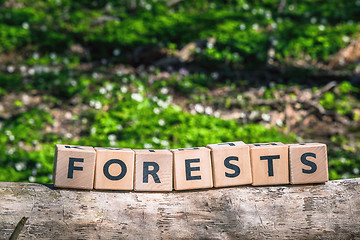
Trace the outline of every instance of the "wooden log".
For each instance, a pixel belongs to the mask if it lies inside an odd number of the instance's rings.
[[[19,221],[23,217],[29,217],[19,237],[23,239],[172,239],[184,238],[191,239],[336,239],[360,238],[360,178],[354,179],[331,181],[324,184],[312,185],[257,187],[249,186],[193,191],[161,193],[96,191],[53,189],[52,185],[0,182],[0,238],[9,238]]]

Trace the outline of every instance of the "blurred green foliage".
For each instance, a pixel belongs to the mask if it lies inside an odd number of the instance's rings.
[[[0,0],[0,54],[8,66],[15,66],[15,70],[0,68],[0,99],[12,93],[30,93],[36,90],[49,107],[68,109],[84,107],[80,113],[74,112],[72,116],[82,130],[76,138],[68,137],[45,130],[55,124],[48,108],[40,104],[24,111],[18,111],[9,118],[0,118],[0,181],[25,181],[51,183],[55,143],[64,143],[97,146],[114,146],[136,148],[169,148],[201,146],[211,143],[240,140],[250,143],[255,142],[281,141],[286,143],[295,142],[299,139],[293,134],[286,135],[276,129],[257,124],[242,124],[233,120],[224,120],[211,116],[187,113],[179,106],[172,104],[172,94],[161,92],[164,87],[198,103],[207,100],[203,93],[218,86],[230,85],[228,79],[218,77],[216,70],[250,70],[264,67],[268,60],[269,50],[274,51],[274,59],[281,65],[286,66],[289,62],[304,59],[308,61],[327,62],[330,56],[348,45],[351,40],[357,38],[360,28],[360,1],[293,1],[287,4],[280,0],[252,1],[239,0],[221,1],[180,1],[172,5],[171,1],[153,0],[130,0],[120,1],[22,0],[12,1]],[[155,74],[142,76],[131,74],[108,72],[119,64],[139,65],[134,56],[139,48],[156,49],[165,49],[169,52],[176,52],[189,43],[210,38],[217,39],[214,43],[207,43],[205,47],[195,49],[193,64],[213,72],[209,74],[205,72],[175,72],[153,80]],[[327,92],[319,103],[326,109],[345,115],[351,114],[352,107],[351,102],[356,102],[359,89],[345,80],[334,92]],[[359,176],[360,158],[354,151],[332,151],[330,178],[335,178]],[[274,90],[287,86],[280,84],[266,90],[265,99],[272,99]],[[23,108],[24,104],[19,98],[12,102],[14,110]],[[341,144],[347,140],[336,136],[331,141]],[[249,80],[235,84],[252,86]],[[231,101],[230,96],[223,107],[228,108]],[[74,104],[69,100],[80,99]],[[92,64],[88,69],[85,64]]]

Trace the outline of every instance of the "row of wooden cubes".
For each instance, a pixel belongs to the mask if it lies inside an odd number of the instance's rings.
[[[56,145],[56,150],[54,168],[54,186],[65,188],[119,190],[153,191],[163,191],[182,190],[243,185],[251,184],[255,186],[265,185],[319,183],[328,181],[327,150],[325,144],[318,143],[296,144],[270,143],[248,144],[240,141],[226,143],[210,144],[206,147],[166,150],[133,150],[126,148],[114,148]]]

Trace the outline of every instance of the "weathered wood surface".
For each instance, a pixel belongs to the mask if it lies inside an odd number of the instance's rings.
[[[8,239],[16,225],[22,217],[29,217],[20,235],[20,239],[176,239],[180,238],[195,239],[304,239],[360,239],[360,178],[355,179],[332,181],[318,185],[288,186],[254,187],[250,186],[194,191],[162,193],[114,192],[67,190],[53,189],[51,185],[20,183],[0,183],[0,238]]]

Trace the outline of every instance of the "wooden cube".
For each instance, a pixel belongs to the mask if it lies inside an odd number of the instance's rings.
[[[175,190],[181,190],[196,189],[209,188],[213,187],[211,162],[210,149],[203,147],[197,147],[199,148],[177,149],[172,149],[174,156],[174,186]]]
[[[81,146],[63,145],[57,144],[55,151],[54,174],[54,186],[57,187],[67,188],[88,189],[93,189],[94,175],[95,165],[96,153],[93,147]]]
[[[211,154],[213,175],[214,187],[221,187],[230,186],[252,184],[251,166],[250,159],[249,146],[241,141],[236,142],[223,143],[215,144],[210,144],[206,146],[211,149]]]
[[[328,181],[328,169],[327,152],[327,148],[325,144],[319,143],[307,143],[305,144],[289,144],[289,153],[290,175],[290,184],[320,183]]]
[[[134,191],[172,191],[172,180],[173,172],[172,165],[173,167],[172,153],[168,150],[135,150],[135,180]]]
[[[96,147],[95,149],[97,154],[94,187],[95,189],[118,190],[133,190],[134,168],[134,151],[128,148],[110,148]]]
[[[261,185],[268,185],[289,184],[289,175],[288,152],[288,146],[282,143],[278,142],[272,143],[263,143],[249,144],[250,148],[250,152],[252,173],[253,181],[252,185],[256,186]]]

